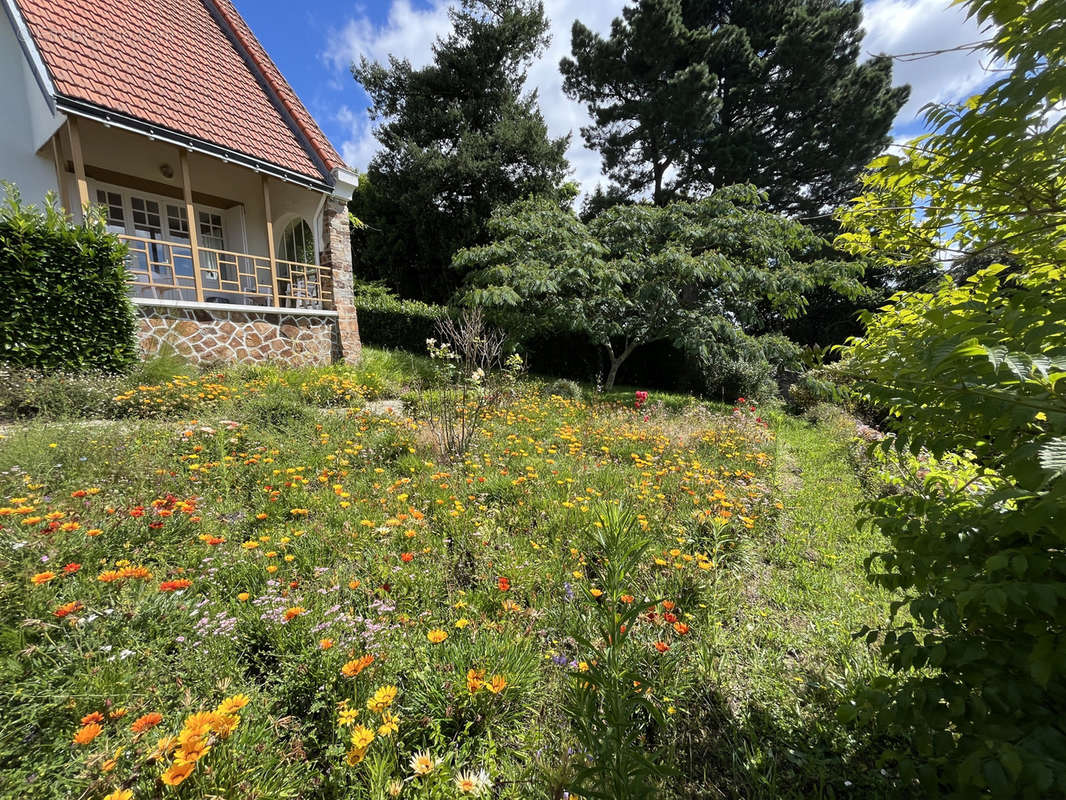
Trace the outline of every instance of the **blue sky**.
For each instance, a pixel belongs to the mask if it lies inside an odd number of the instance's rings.
[[[239,11],[329,137],[351,166],[363,172],[377,146],[366,114],[367,98],[350,74],[349,65],[362,54],[382,62],[390,54],[411,60],[416,66],[429,61],[432,41],[448,32],[448,0],[324,0],[234,0]],[[574,132],[568,154],[575,178],[587,192],[593,190],[599,177],[599,157],[584,147],[578,129],[588,120],[584,109],[563,96],[557,63],[569,50],[569,29],[575,17],[594,30],[606,32],[626,0],[544,0],[554,39],[547,53],[530,70],[529,85],[538,89],[545,118],[553,136]],[[980,31],[948,0],[867,0],[864,8],[865,52],[897,54],[947,48],[980,39]],[[898,139],[908,139],[922,129],[916,113],[925,102],[961,99],[975,91],[987,77],[978,57],[968,52],[909,62],[896,62],[896,83],[911,83],[913,97],[897,119],[893,134]]]

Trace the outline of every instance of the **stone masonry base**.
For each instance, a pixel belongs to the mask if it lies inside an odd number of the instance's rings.
[[[159,352],[161,348],[170,349],[194,363],[263,363],[268,361],[281,362],[291,366],[313,366],[331,364],[337,349],[338,323],[336,316],[323,316],[277,312],[245,311],[138,305],[134,307],[138,318],[138,336],[142,355],[149,357]]]

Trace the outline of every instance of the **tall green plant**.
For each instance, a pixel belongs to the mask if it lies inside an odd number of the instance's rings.
[[[625,603],[622,596],[635,591],[632,581],[650,541],[642,536],[636,515],[615,504],[606,504],[600,512],[597,525],[591,528],[586,549],[598,568],[596,579],[604,588],[597,597],[586,587],[583,591],[584,626],[588,634],[575,636],[586,660],[573,673],[565,707],[572,728],[583,749],[570,789],[583,797],[625,800],[655,796],[658,780],[669,772],[662,751],[650,751],[645,738],[650,726],[666,727],[662,711],[638,689],[652,684],[642,669],[629,636],[640,614],[660,602]]]
[[[916,489],[868,503],[869,520],[887,535],[890,547],[870,557],[870,579],[902,594],[892,610],[907,609],[886,630],[865,632],[877,640],[897,675],[874,686],[861,703],[841,709],[844,717],[876,717],[909,733],[910,750],[891,753],[905,779],[917,778],[930,793],[964,796],[1037,797],[1066,795],[1066,379],[1066,128],[1058,111],[1066,85],[1066,1],[970,0],[969,12],[990,27],[983,49],[1000,70],[993,84],[961,107],[931,107],[927,116],[935,131],[873,164],[862,195],[845,217],[844,246],[897,264],[920,263],[934,256],[970,264],[993,255],[993,263],[959,284],[947,277],[928,291],[898,296],[884,314],[866,316],[867,333],[845,348],[842,368],[863,400],[889,410],[894,434],[881,445],[884,449],[967,453],[978,469],[965,484],[916,474]]]
[[[108,233],[97,215],[91,213],[84,224],[76,225],[57,209],[51,197],[42,208],[23,205],[16,187],[4,184],[5,198],[0,211],[0,334],[0,363],[45,371],[122,373],[136,362],[135,325],[124,268],[125,248],[115,236]]]

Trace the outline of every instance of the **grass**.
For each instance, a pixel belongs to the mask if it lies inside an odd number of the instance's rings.
[[[0,704],[0,795],[101,798],[127,788],[137,797],[312,798],[455,797],[467,789],[498,798],[556,798],[593,750],[583,745],[563,702],[604,649],[593,620],[611,617],[605,603],[640,612],[624,634],[636,686],[602,686],[605,695],[640,691],[653,715],[632,714],[632,740],[670,769],[656,791],[662,797],[873,797],[889,795],[890,784],[875,767],[878,739],[837,723],[834,708],[879,665],[851,631],[884,618],[886,598],[867,588],[860,563],[873,544],[854,524],[853,506],[862,492],[844,456],[851,433],[842,417],[826,416],[818,423],[699,403],[688,397],[655,397],[638,412],[626,392],[590,403],[545,395],[530,381],[491,415],[474,447],[457,462],[440,458],[425,420],[373,415],[347,400],[404,391],[427,375],[425,362],[371,351],[360,371],[248,369],[136,390],[130,407],[139,413],[113,426],[34,421],[12,428],[0,443]],[[649,544],[614,595],[603,595],[611,562],[592,533],[612,502],[636,515],[635,534]],[[130,726],[150,713],[161,717],[149,731]]]

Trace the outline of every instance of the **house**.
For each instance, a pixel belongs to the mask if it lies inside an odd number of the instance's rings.
[[[351,255],[347,204],[358,181],[319,128],[229,0],[0,0],[0,101],[6,118],[0,129],[0,178],[15,182],[26,201],[40,203],[52,191],[76,221],[90,203],[100,205],[109,228],[127,243],[131,298],[139,318],[141,347],[149,355],[165,343],[199,362],[279,360],[301,365],[358,360],[360,344],[352,290]]]

